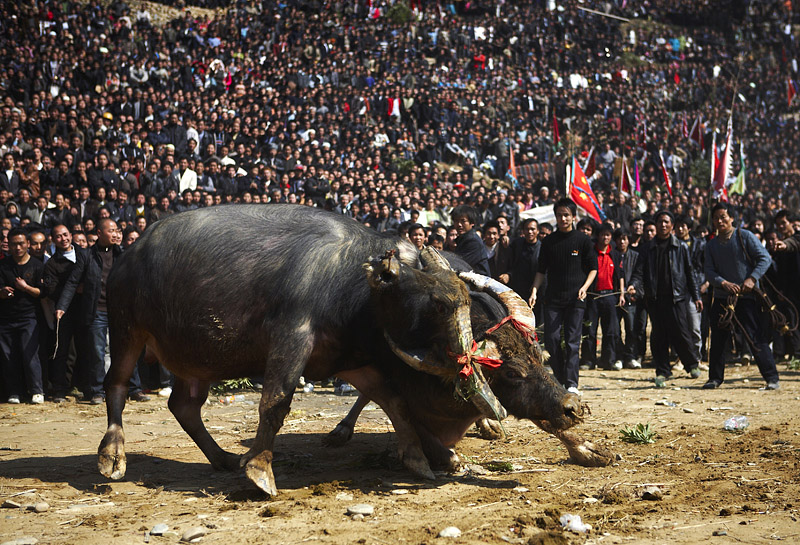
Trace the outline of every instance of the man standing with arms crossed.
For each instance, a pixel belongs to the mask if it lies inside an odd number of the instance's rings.
[[[720,326],[720,318],[724,313],[728,297],[735,296],[735,316],[753,343],[754,358],[766,383],[765,390],[778,390],[780,386],[779,377],[770,346],[769,323],[752,291],[771,265],[771,257],[752,232],[733,228],[733,217],[728,203],[717,203],[712,210],[712,221],[718,235],[707,243],[705,250],[705,274],[707,280],[713,288],[713,301],[710,313],[711,341],[708,382],[704,385],[703,389],[716,389],[724,380],[724,350],[732,334],[730,327]]]
[[[534,306],[538,297],[538,291],[546,277],[548,286],[544,296],[545,345],[550,355],[550,364],[556,378],[571,394],[580,395],[578,388],[579,368],[579,346],[587,292],[597,275],[597,256],[590,238],[574,229],[573,223],[577,212],[575,201],[563,197],[553,206],[557,224],[557,231],[542,240],[539,258],[539,269],[535,277],[529,303]],[[564,331],[564,347],[562,351],[561,340],[562,327]]]

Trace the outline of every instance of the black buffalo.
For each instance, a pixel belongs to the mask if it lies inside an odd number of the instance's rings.
[[[427,432],[416,425],[415,407],[426,402],[424,396],[454,382],[456,362],[469,357],[473,338],[469,315],[470,298],[464,283],[451,271],[435,264],[419,271],[416,251],[400,239],[382,236],[347,218],[305,207],[286,205],[217,207],[183,213],[156,223],[116,262],[107,282],[112,365],[105,380],[109,426],[97,452],[100,473],[115,480],[123,477],[126,469],[122,420],[129,378],[143,349],[173,372],[177,378],[168,408],[216,469],[245,469],[247,477],[268,494],[277,494],[272,468],[274,438],[289,410],[292,396],[301,374],[314,381],[338,374],[383,408],[395,427],[402,462],[419,476],[433,476],[425,450]],[[254,444],[245,455],[235,455],[221,449],[206,430],[200,415],[211,381],[262,374],[264,387],[259,407],[260,420]],[[545,423],[554,433],[567,429],[581,420],[582,409],[576,397],[568,394],[545,373],[523,371],[494,374],[491,387],[503,393],[499,401],[513,410],[524,405],[521,416]],[[414,342],[401,338],[392,316],[399,310],[372,293],[363,265],[391,250],[398,255],[391,271],[404,297],[403,308],[440,331],[418,363],[407,357]],[[487,409],[500,406],[483,380],[476,383],[482,394],[472,396],[471,404],[489,415]],[[504,395],[527,385],[544,394],[517,403]],[[405,368],[426,361],[410,385]]]

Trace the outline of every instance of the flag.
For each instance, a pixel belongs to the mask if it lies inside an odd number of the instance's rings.
[[[595,196],[587,180],[585,175],[576,158],[573,155],[569,192],[571,198],[593,218],[599,222],[603,221],[606,217]]]
[[[689,132],[689,140],[700,148],[702,152],[704,149],[704,139],[703,137],[704,127],[700,116],[694,122],[690,131]]]
[[[745,159],[743,147],[743,143],[740,143],[740,169],[739,173],[728,191],[732,194],[738,194],[743,195],[746,190],[745,167]]]
[[[725,149],[718,163],[715,167],[714,182],[713,187],[716,197],[727,202],[727,194],[726,183],[732,170],[732,140],[733,136],[732,121],[732,116],[729,116],[726,138]]]
[[[626,160],[623,157],[622,162],[622,166],[620,170],[620,178],[619,185],[620,191],[626,196],[630,196],[632,193],[632,189],[631,178],[630,173],[628,169]]]
[[[589,152],[586,160],[583,165],[584,175],[590,180],[596,171],[595,150],[593,145]]]
[[[665,163],[662,150],[659,148],[659,156],[661,164],[661,169],[665,184],[669,194],[671,198],[672,195],[672,185]]]
[[[641,194],[640,181],[640,175],[637,161],[634,157],[634,177],[635,181],[634,192],[637,196]]]
[[[552,122],[553,138],[554,148],[557,149],[561,148],[558,122],[556,116],[555,109],[553,112]]]
[[[788,106],[790,107],[793,100],[797,93],[795,84],[789,76],[787,84],[787,98]]]
[[[712,149],[710,155],[710,185],[713,189],[714,185],[714,181],[716,165],[718,161],[718,158],[716,142],[716,130],[714,130],[712,137]]]
[[[685,112],[683,113],[682,124],[682,132],[683,138],[688,139],[689,135],[687,116]]]
[[[512,182],[514,190],[519,187],[515,162],[514,153],[514,147],[510,139],[508,140],[509,152],[509,168],[506,174],[506,178]]]

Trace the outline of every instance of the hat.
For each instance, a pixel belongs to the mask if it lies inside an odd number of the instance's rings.
[[[110,112],[106,112],[102,114],[102,116],[103,118],[109,120],[113,120],[113,116]]]

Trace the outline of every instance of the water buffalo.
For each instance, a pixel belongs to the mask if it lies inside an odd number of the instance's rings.
[[[552,413],[541,419],[540,409],[532,410],[533,405],[555,408],[558,395],[563,395],[563,389],[542,365],[542,357],[534,331],[535,322],[531,309],[514,291],[490,278],[464,271],[469,267],[456,257],[448,254],[444,267],[452,265],[460,270],[459,275],[471,288],[470,321],[476,350],[481,343],[478,360],[487,362],[482,369],[488,379],[487,384],[512,415],[532,420],[544,430],[555,435],[564,443],[576,463],[588,466],[603,466],[613,462],[613,454],[567,430],[568,424],[563,421],[564,415]],[[451,449],[473,423],[477,423],[483,437],[498,438],[500,430],[498,423],[485,417],[490,411],[480,411],[476,405],[455,399],[449,382],[432,380],[429,375],[452,376],[457,374],[450,362],[435,360],[440,351],[429,349],[436,346],[438,330],[434,324],[411,322],[420,318],[407,311],[387,314],[382,324],[393,350],[409,367],[398,366],[393,372],[392,382],[414,391],[425,403],[410,403],[410,410],[418,435],[423,438],[423,449],[432,465],[451,470],[457,466],[458,458]],[[413,299],[413,294],[404,293],[407,283],[397,282],[393,274],[386,274],[393,265],[385,260],[368,268],[368,278],[381,307],[402,307],[403,303]],[[330,446],[340,446],[351,438],[358,415],[369,400],[362,394],[349,413],[324,440]],[[427,247],[421,254],[423,261],[437,258]],[[413,346],[415,342],[425,348],[414,351],[405,350],[400,346]],[[423,372],[416,375],[412,368]],[[488,365],[493,361],[500,365]]]
[[[412,405],[421,402],[427,389],[438,392],[445,381],[452,385],[458,362],[470,358],[473,338],[469,314],[470,299],[464,283],[450,269],[432,264],[419,271],[418,256],[411,245],[396,238],[382,236],[348,218],[309,208],[289,205],[251,206],[213,207],[184,213],[155,223],[116,263],[108,279],[111,366],[105,380],[108,427],[97,452],[100,473],[115,480],[124,477],[126,467],[122,418],[129,378],[143,349],[175,374],[176,380],[168,408],[216,469],[244,469],[248,478],[270,496],[277,493],[272,467],[274,438],[289,410],[292,396],[301,374],[313,381],[336,375],[348,380],[383,409],[394,424],[401,461],[418,476],[432,477],[426,446],[426,431],[415,425]],[[264,376],[255,444],[242,456],[221,450],[205,428],[200,415],[211,381],[254,375]],[[415,344],[394,330],[396,342],[386,333],[396,309],[382,304],[372,292],[362,265],[390,250],[397,253],[392,270],[382,273],[402,288],[404,311],[441,332],[422,359],[402,359]],[[547,395],[527,400],[524,417],[548,422],[553,431],[565,430],[581,420],[582,409],[577,399],[550,381],[540,389]],[[471,379],[459,383],[480,390],[469,402],[487,416],[501,408],[484,381]],[[535,377],[503,372],[494,377],[494,387],[506,392]],[[427,379],[408,384],[401,370],[410,362],[423,371],[411,370]],[[440,362],[450,362],[451,370],[444,372]]]

